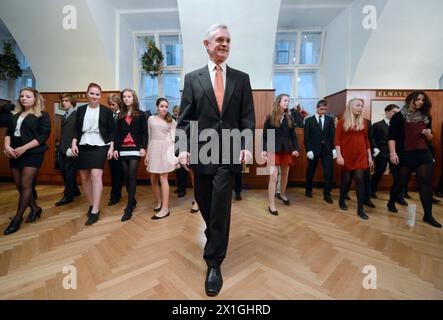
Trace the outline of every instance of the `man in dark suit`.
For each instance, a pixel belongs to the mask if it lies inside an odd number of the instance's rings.
[[[57,206],[61,206],[73,202],[74,197],[81,194],[76,181],[77,168],[76,161],[77,163],[77,158],[73,156],[71,148],[72,141],[75,135],[76,121],[76,110],[74,109],[76,104],[76,98],[70,94],[66,94],[62,96],[62,107],[65,112],[62,119],[61,128],[61,133],[58,158],[59,157],[60,168],[64,183],[64,197],[54,204]]]
[[[304,142],[308,160],[306,189],[305,193],[307,197],[312,197],[313,180],[319,159],[322,160],[324,179],[324,200],[329,203],[333,203],[331,195],[332,188],[333,168],[333,158],[336,158],[334,144],[335,130],[334,119],[326,115],[327,109],[327,100],[321,100],[317,103],[315,115],[306,119],[304,129]]]
[[[230,48],[230,34],[227,27],[223,25],[215,25],[209,28],[204,44],[209,56],[209,63],[202,68],[187,74],[185,78],[177,129],[177,146],[179,150],[179,161],[186,169],[190,163],[195,173],[195,198],[206,224],[205,234],[207,239],[203,255],[208,267],[205,285],[206,295],[213,296],[218,295],[223,283],[220,266],[225,257],[228,247],[232,193],[235,174],[241,172],[243,162],[250,163],[252,159],[252,147],[253,131],[255,127],[255,116],[252,93],[249,76],[242,72],[228,67],[225,62],[228,57]],[[236,129],[242,132],[246,129],[249,133],[248,137],[226,139],[225,133]],[[198,137],[203,130],[211,133],[210,139]],[[207,150],[208,145],[214,146],[214,139],[217,148]],[[186,139],[181,139],[179,134],[186,134]],[[211,159],[203,159],[207,154]],[[228,142],[230,147],[226,147]],[[222,138],[222,129],[224,134]]]
[[[373,134],[376,145],[379,147],[380,153],[375,159],[375,171],[372,177],[371,184],[372,197],[377,198],[376,193],[378,186],[380,180],[386,170],[388,162],[390,165],[391,171],[394,180],[393,185],[394,185],[398,178],[398,166],[394,165],[390,163],[389,144],[388,146],[389,134],[389,126],[392,116],[396,113],[400,111],[400,107],[394,104],[389,104],[384,110],[386,115],[384,119],[378,122],[373,125]],[[407,205],[407,203],[401,195],[397,200],[398,204]]]

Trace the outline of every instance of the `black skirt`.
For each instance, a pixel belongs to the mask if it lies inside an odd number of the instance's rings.
[[[41,168],[44,158],[44,153],[46,149],[40,147],[36,147],[36,148],[29,150],[22,155],[16,159],[11,158],[9,162],[11,168],[24,168],[26,167]],[[15,149],[23,145],[20,137],[12,137],[11,142],[11,147]]]
[[[107,154],[109,149],[109,145],[102,146],[78,145],[79,152],[77,164],[78,170],[99,169],[103,170],[104,168],[105,162],[107,158]]]
[[[401,166],[405,166],[413,170],[415,170],[418,166],[422,165],[426,165],[433,164],[433,157],[432,152],[428,149],[418,149],[416,150],[406,151],[398,158],[400,158],[399,165]]]

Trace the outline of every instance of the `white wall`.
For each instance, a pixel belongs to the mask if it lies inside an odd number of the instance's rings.
[[[41,0],[37,1],[19,0],[2,0],[0,6],[0,17],[8,28],[19,46],[29,61],[41,91],[84,91],[88,83],[92,81],[100,83],[105,90],[114,89],[114,78],[112,70],[112,65],[106,58],[108,54],[106,49],[103,45],[101,38],[85,0]],[[78,30],[64,30],[62,26],[63,15],[62,10],[65,5],[73,5],[77,8],[78,16]]]
[[[212,25],[218,23],[225,24],[230,28],[232,42],[230,57],[227,62],[231,67],[249,73],[251,80],[251,84],[254,89],[265,89],[272,88],[272,81],[274,46],[281,0],[225,0],[221,2],[208,4],[207,0],[177,0],[179,13],[183,43],[183,52],[184,60],[183,65],[184,73],[200,68],[206,64],[208,59],[203,43],[207,29]]]

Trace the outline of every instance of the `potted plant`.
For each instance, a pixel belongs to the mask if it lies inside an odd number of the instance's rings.
[[[149,39],[150,40],[145,40],[147,46],[147,50],[141,57],[141,65],[144,72],[145,72],[153,78],[154,78],[162,74],[162,69],[161,69],[164,58],[164,56],[160,50],[156,47],[154,41]]]

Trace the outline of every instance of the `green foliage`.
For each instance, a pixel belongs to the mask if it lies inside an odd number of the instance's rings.
[[[164,59],[164,55],[162,53],[155,45],[154,41],[150,40],[146,40],[147,50],[142,56],[140,60],[141,60],[141,65],[143,70],[149,75],[154,78],[162,74],[162,64]]]
[[[12,44],[8,42],[4,42],[4,53],[0,55],[0,80],[16,79],[22,76],[22,70],[19,63],[12,49]]]

